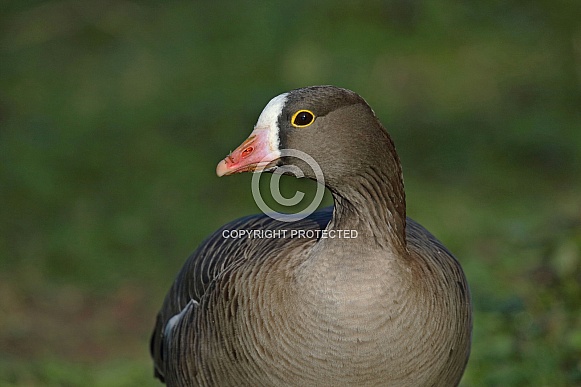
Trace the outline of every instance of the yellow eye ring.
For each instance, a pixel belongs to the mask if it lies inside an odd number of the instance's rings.
[[[293,115],[291,119],[291,123],[294,127],[301,128],[306,127],[310,125],[314,122],[315,118],[315,115],[311,111],[304,109],[300,110],[299,110],[295,113]]]

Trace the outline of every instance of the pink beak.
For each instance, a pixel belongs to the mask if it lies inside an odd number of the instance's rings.
[[[247,172],[259,172],[265,169],[268,164],[278,159],[279,153],[277,149],[272,149],[269,139],[269,130],[255,128],[248,138],[217,165],[216,172],[219,177],[236,173]]]

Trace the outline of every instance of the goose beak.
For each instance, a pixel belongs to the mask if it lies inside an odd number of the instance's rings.
[[[216,169],[216,173],[219,177],[243,172],[261,172],[274,166],[273,162],[279,159],[280,153],[276,147],[272,145],[269,136],[269,130],[264,128],[255,128],[248,138],[225,158],[219,162]]]

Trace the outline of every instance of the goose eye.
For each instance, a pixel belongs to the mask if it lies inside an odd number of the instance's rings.
[[[293,116],[291,120],[291,124],[295,127],[304,127],[308,126],[313,123],[315,117],[313,113],[311,111],[307,110],[298,110]]]

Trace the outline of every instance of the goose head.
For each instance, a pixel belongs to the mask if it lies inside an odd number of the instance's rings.
[[[294,90],[275,96],[264,108],[250,136],[238,147],[219,163],[216,169],[217,176],[221,176],[244,172],[285,172],[285,167],[298,167],[306,178],[317,179],[316,172],[311,164],[313,159],[323,172],[326,185],[332,190],[346,184],[350,178],[370,169],[384,169],[400,175],[400,164],[391,139],[365,100],[357,94],[349,90],[332,86],[314,86]],[[305,161],[304,153],[310,157]]]

